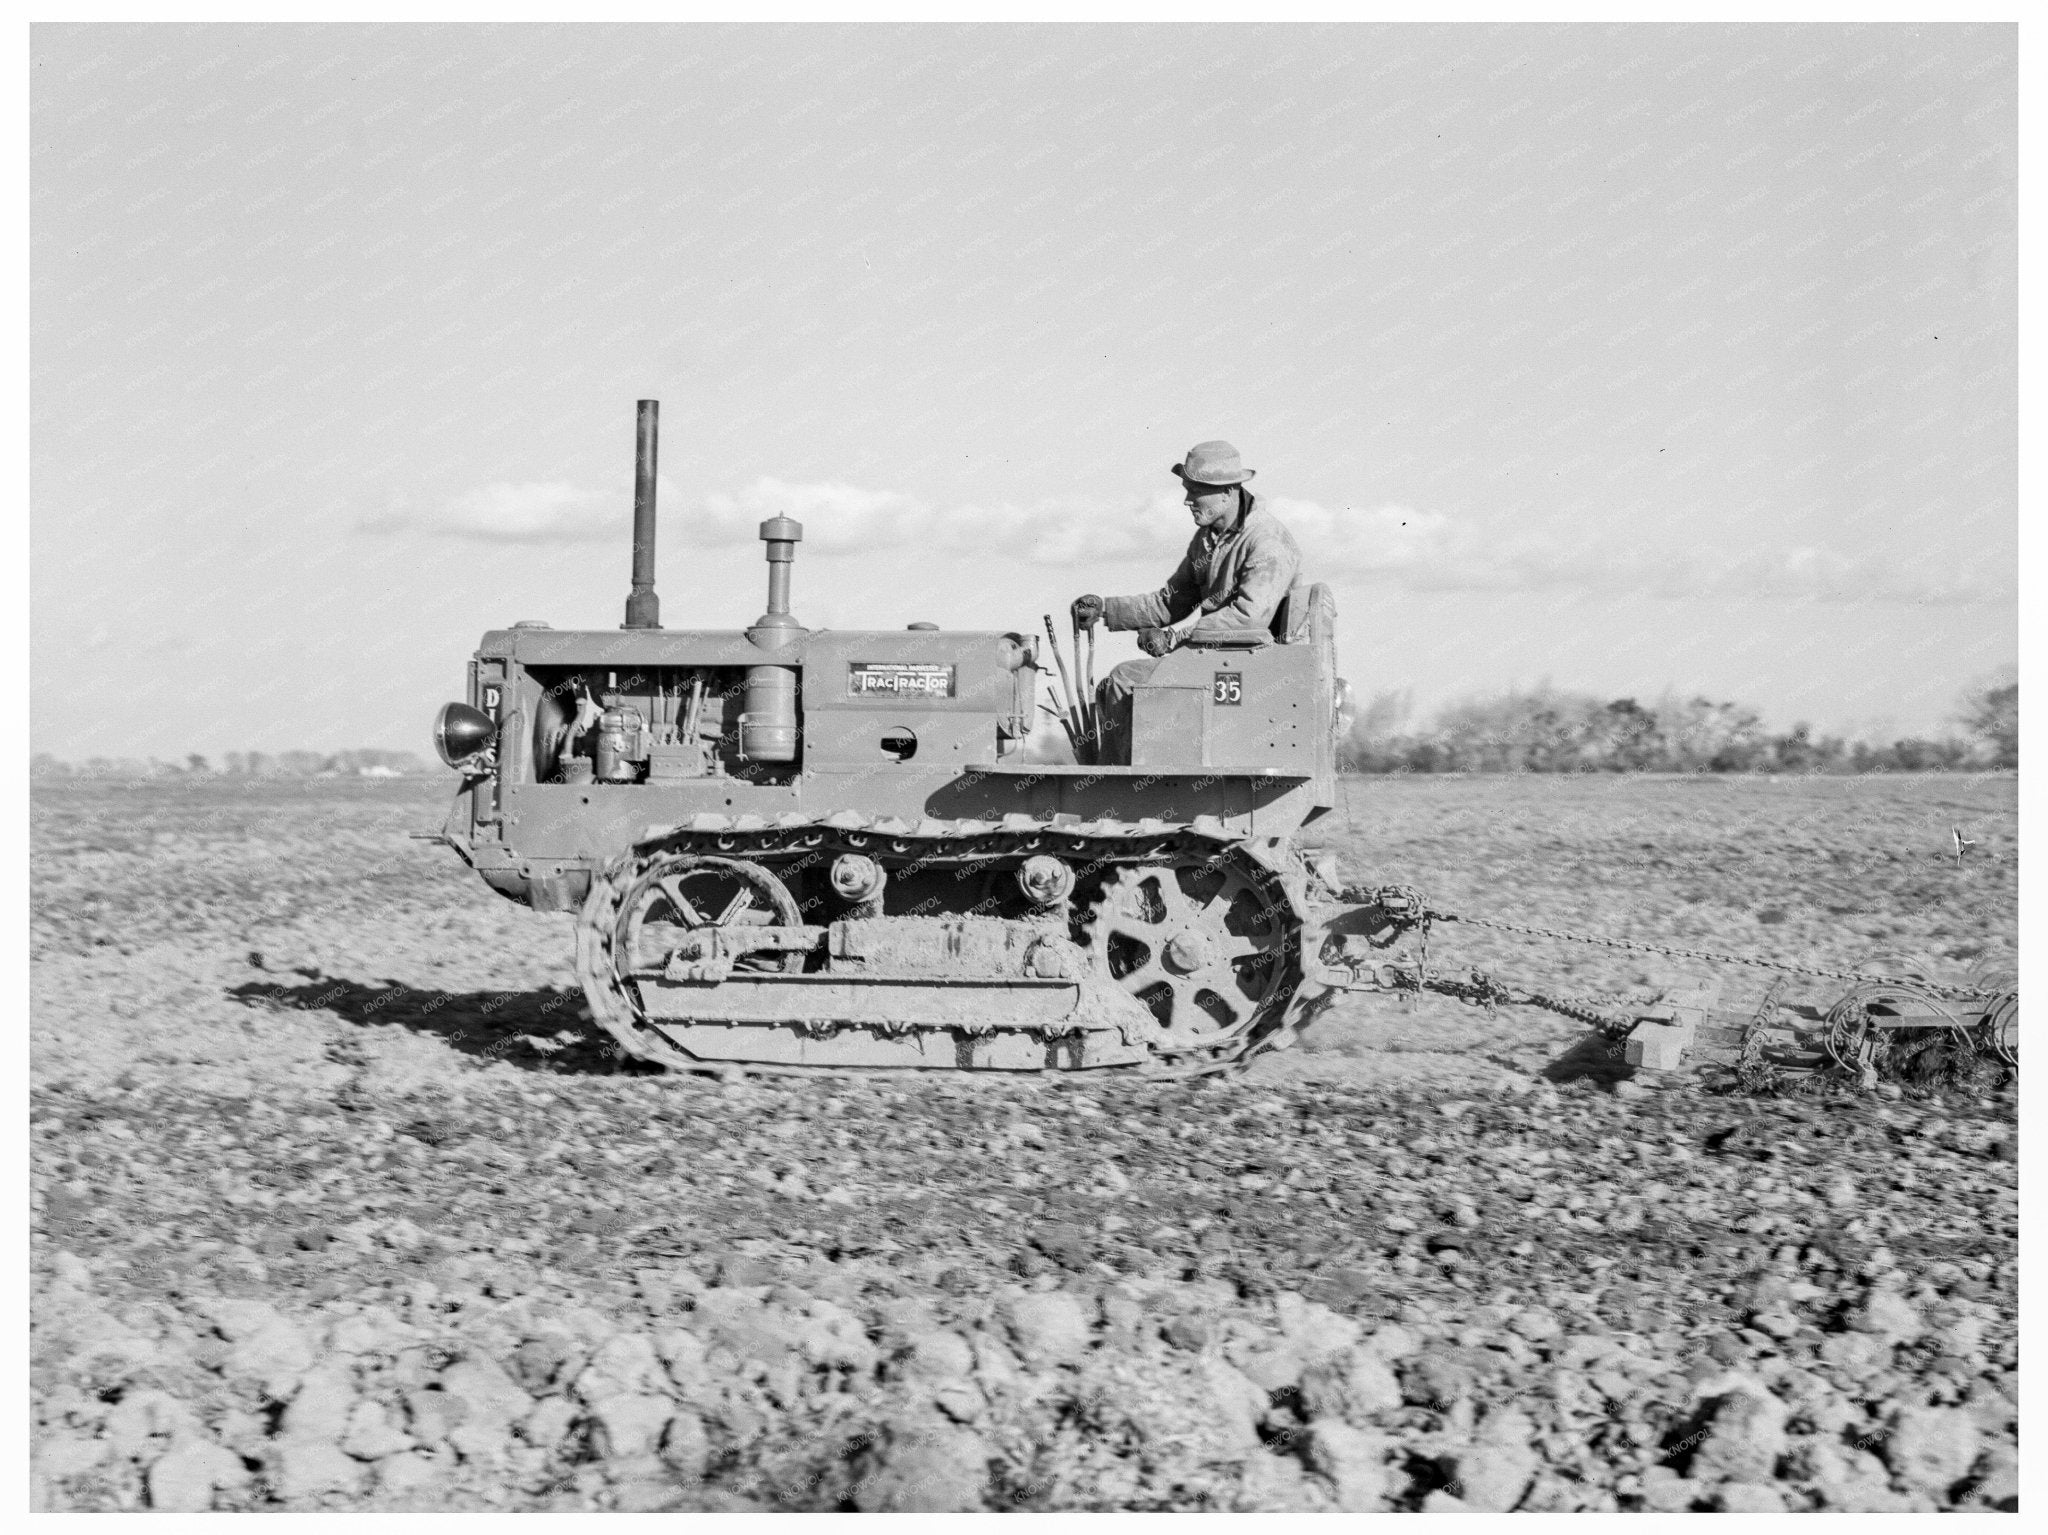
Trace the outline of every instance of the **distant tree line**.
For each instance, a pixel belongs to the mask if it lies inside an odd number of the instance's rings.
[[[1954,721],[1962,731],[1937,738],[1905,737],[1883,744],[1813,733],[1803,722],[1782,733],[1767,732],[1753,708],[1699,697],[1662,699],[1647,708],[1630,697],[1613,701],[1545,688],[1446,706],[1422,732],[1405,729],[1411,705],[1403,693],[1380,693],[1358,714],[1339,748],[1340,770],[1359,773],[1576,772],[1848,773],[2016,768],[2018,764],[2018,684],[2011,683],[1974,690],[1965,697]],[[158,759],[93,757],[74,765],[45,752],[32,755],[31,776],[151,777],[225,775],[246,777],[419,776],[431,770],[423,756],[409,750],[359,749],[328,753],[305,751],[226,753],[217,768],[198,753],[179,764]]]
[[[2014,683],[1975,690],[1966,696],[1955,720],[1961,733],[1877,743],[1814,733],[1804,722],[1781,734],[1765,730],[1756,710],[1703,697],[1667,698],[1647,708],[1631,697],[1611,701],[1547,688],[1446,706],[1426,731],[1404,729],[1411,706],[1403,693],[1382,693],[1361,710],[1340,746],[1340,769],[1359,773],[1552,772],[1848,773],[2016,768],[2018,763],[2018,685]]]
[[[310,778],[325,776],[423,776],[429,769],[420,753],[408,750],[354,749],[328,753],[298,750],[270,753],[253,751],[225,753],[217,767],[201,754],[189,753],[181,764],[157,758],[93,757],[73,764],[46,752],[33,754],[30,773],[36,777],[136,777],[215,776]]]

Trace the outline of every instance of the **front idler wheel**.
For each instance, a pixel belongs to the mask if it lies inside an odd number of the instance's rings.
[[[767,867],[749,860],[713,855],[661,852],[627,855],[596,875],[578,922],[578,971],[594,1018],[632,1055],[676,1068],[693,1063],[670,1046],[646,1017],[639,987],[666,975],[672,958],[724,932],[753,926],[801,926],[801,911],[787,886]],[[794,970],[802,966],[800,952],[742,954],[736,964],[747,969]]]

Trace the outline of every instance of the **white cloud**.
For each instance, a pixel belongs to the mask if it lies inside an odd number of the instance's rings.
[[[873,491],[838,482],[799,484],[763,477],[736,493],[713,492],[682,511],[688,539],[712,545],[755,541],[760,521],[779,514],[793,517],[803,524],[806,543],[827,552],[855,552],[870,548],[898,547],[924,542],[935,519],[930,509],[914,498],[888,491]]]
[[[494,483],[464,493],[433,509],[417,511],[403,506],[358,524],[362,531],[385,533],[408,531],[490,542],[535,543],[587,542],[629,537],[630,503],[611,493],[588,491],[570,483],[558,482]]]
[[[1929,560],[1904,563],[1876,553],[1852,557],[1831,549],[1799,546],[1775,555],[1758,552],[1737,563],[1727,579],[1731,588],[1748,587],[1763,594],[1829,602],[1879,601],[1942,604],[1992,599],[1999,595],[1994,584],[1968,573],[1948,570]]]
[[[1311,564],[1332,571],[1353,574],[1414,574],[1453,567],[1461,547],[1472,542],[1468,532],[1442,513],[1417,511],[1392,504],[1373,508],[1326,508],[1315,502],[1275,497],[1270,508],[1292,532]]]
[[[781,513],[804,524],[806,545],[823,553],[849,553],[910,547],[992,555],[1050,565],[1154,556],[1173,550],[1189,526],[1176,498],[1163,494],[1145,502],[1079,497],[1052,498],[1033,503],[992,503],[937,507],[912,496],[837,482],[795,483],[764,476],[738,490],[685,498],[665,477],[657,483],[663,528],[692,544],[712,547],[753,544],[761,521]],[[630,498],[622,493],[590,490],[565,482],[498,483],[469,491],[434,508],[400,507],[358,523],[360,532],[418,534],[494,542],[566,543],[627,537],[631,519]]]
[[[1852,556],[1822,547],[1673,549],[1564,537],[1552,526],[1507,533],[1473,520],[1400,506],[1330,507],[1308,500],[1275,497],[1268,504],[1301,543],[1313,579],[1439,592],[1572,590],[1673,599],[1712,597],[1835,603],[1885,602],[1948,605],[2010,598],[2009,583],[1874,553]],[[697,546],[751,545],[763,519],[782,513],[803,522],[807,546],[827,555],[922,548],[1075,569],[1141,560],[1169,570],[1191,528],[1177,496],[1164,491],[1142,501],[1080,496],[938,507],[909,495],[836,482],[795,483],[764,476],[738,490],[684,498],[666,478],[658,484],[665,529]],[[403,531],[494,542],[547,543],[626,540],[630,526],[630,497],[560,482],[500,483],[467,492],[426,513],[401,509],[359,525],[366,531]]]
[[[1523,591],[1567,589],[1674,599],[1717,597],[1831,603],[1875,602],[1948,605],[2009,599],[2011,588],[1992,577],[1874,553],[1852,556],[1818,546],[1675,549],[1563,538],[1550,530],[1500,535],[1476,523],[1396,506],[1328,509],[1314,502],[1275,500],[1274,510],[1297,536],[1311,569],[1330,579],[1382,582],[1418,591]]]
[[[965,553],[983,552],[1036,564],[1057,565],[1155,555],[1187,526],[1176,499],[1164,495],[1147,502],[1119,503],[1102,498],[1060,497],[1029,503],[991,503],[938,507],[899,493],[867,490],[841,483],[797,484],[762,477],[737,493],[713,493],[685,511],[693,538],[712,544],[753,542],[760,521],[781,512],[804,523],[806,542],[823,552],[855,553],[890,548],[915,547]]]

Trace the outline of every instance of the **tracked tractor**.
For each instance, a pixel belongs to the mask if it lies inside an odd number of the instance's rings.
[[[766,610],[744,628],[663,627],[653,581],[658,405],[639,403],[631,594],[619,629],[559,629],[531,620],[485,633],[469,667],[467,700],[444,706],[433,728],[438,752],[462,778],[441,837],[498,893],[544,912],[575,913],[577,966],[593,1015],[631,1055],[677,1068],[1210,1071],[1290,1041],[1317,1008],[1315,904],[1334,887],[1334,872],[1296,839],[1334,804],[1339,693],[1328,588],[1297,585],[1266,632],[1172,651],[1132,699],[1127,762],[1028,761],[1045,657],[1033,629],[828,630],[805,627],[792,607],[792,569],[804,529],[785,515],[760,524],[768,571]]]

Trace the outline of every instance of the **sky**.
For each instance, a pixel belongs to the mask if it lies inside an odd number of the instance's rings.
[[[804,522],[792,607],[808,626],[1036,629],[1077,595],[1158,587],[1192,532],[1169,468],[1198,440],[1229,439],[1338,601],[1339,668],[1360,698],[1405,694],[1419,725],[1444,702],[1544,684],[1611,697],[1698,694],[1873,738],[1947,730],[1960,693],[2017,659],[2016,30],[1995,26],[896,27],[36,26],[31,42],[31,716],[33,748],[67,758],[425,745],[483,631],[523,619],[615,628],[628,585],[634,401],[663,402],[658,586],[668,627],[742,628],[765,603],[758,520],[781,511]],[[1123,634],[1103,643],[1100,668],[1138,652]]]

